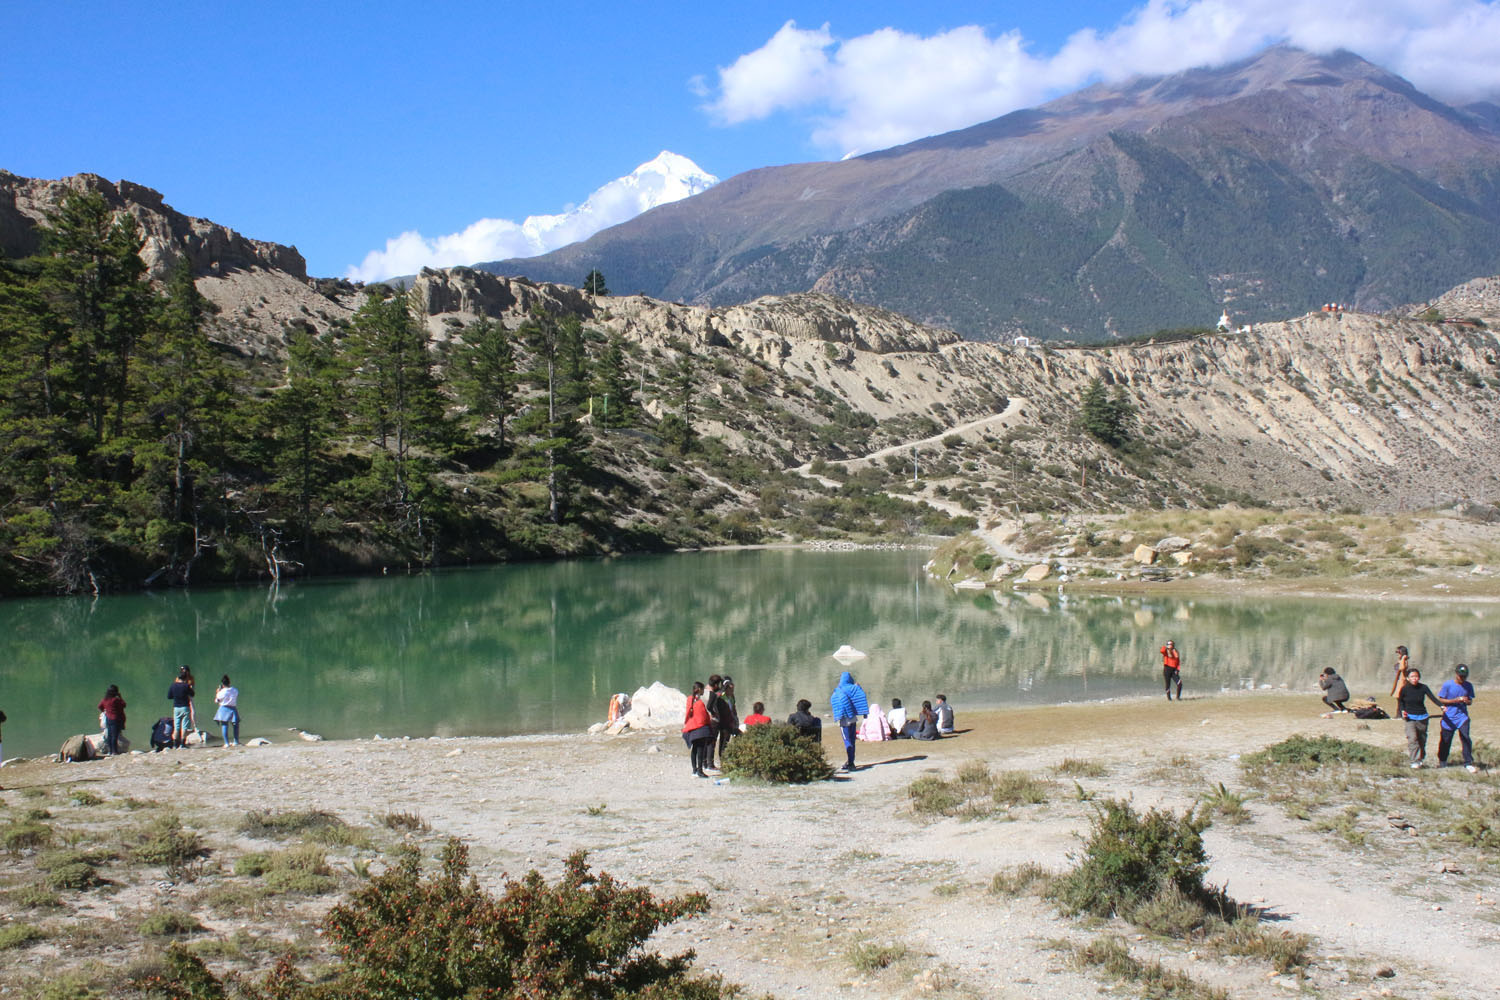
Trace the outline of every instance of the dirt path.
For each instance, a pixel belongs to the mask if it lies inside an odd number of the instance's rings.
[[[694,779],[676,735],[583,736],[357,741],[143,755],[83,765],[25,764],[3,769],[4,787],[83,782],[102,794],[178,803],[190,815],[232,822],[249,809],[323,808],[354,822],[371,822],[389,812],[419,812],[440,836],[468,839],[482,882],[536,867],[555,877],[569,851],[587,848],[595,867],[664,892],[706,890],[714,904],[710,915],[664,931],[664,947],[697,949],[702,965],[777,997],[917,996],[936,982],[950,996],[1071,998],[1096,992],[1100,984],[1046,944],[1053,939],[1084,939],[1098,932],[1033,898],[1006,899],[986,891],[994,873],[1025,860],[1062,870],[1095,808],[1077,794],[1132,796],[1138,806],[1187,807],[1216,782],[1242,787],[1238,756],[1295,732],[1328,733],[1398,747],[1400,724],[1317,718],[1312,696],[1219,696],[1169,705],[1140,701],[959,713],[961,736],[931,744],[903,742],[859,746],[860,772],[811,787],[768,787]],[[1490,996],[1486,984],[1500,961],[1500,877],[1473,852],[1452,852],[1467,875],[1439,875],[1429,854],[1438,817],[1417,819],[1419,838],[1391,828],[1356,850],[1265,802],[1251,801],[1251,823],[1210,829],[1211,879],[1243,901],[1265,901],[1289,931],[1316,935],[1318,959],[1303,985],[1252,961],[1216,958],[1125,932],[1132,948],[1243,997],[1285,996],[1288,990],[1338,998],[1376,995],[1372,971],[1388,963],[1399,995]],[[961,763],[978,760],[997,770],[1021,769],[1052,781],[1047,803],[1014,809],[1008,819],[926,821],[911,813],[906,788],[922,774],[952,775]],[[850,950],[862,943],[897,944],[905,954],[886,970],[856,971]],[[1106,773],[1074,782],[1054,770],[1064,756],[1098,762]],[[1486,781],[1459,771],[1414,771],[1413,782]],[[204,914],[204,924],[227,935],[233,928]]]
[[[828,465],[839,465],[853,471],[892,455],[907,454],[913,449],[940,447],[943,439],[952,436],[967,438],[992,427],[1007,425],[1022,414],[1022,409],[1027,402],[1025,398],[1017,397],[1011,399],[1001,412],[951,427],[925,438],[884,447],[863,456],[829,461]],[[807,463],[790,470],[807,477],[811,477],[811,463]]]

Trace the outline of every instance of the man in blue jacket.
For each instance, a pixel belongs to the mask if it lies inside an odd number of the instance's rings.
[[[1463,761],[1470,774],[1478,772],[1473,757],[1468,707],[1475,696],[1474,686],[1468,681],[1469,667],[1461,662],[1455,667],[1454,678],[1444,683],[1437,697],[1447,703],[1440,724],[1439,742],[1437,755],[1440,767],[1446,766],[1454,734],[1457,733],[1461,741]]]
[[[831,713],[841,730],[848,760],[842,770],[849,773],[855,770],[855,737],[860,718],[868,714],[868,706],[865,692],[854,680],[850,672],[844,671],[839,683],[832,693],[830,701]]]

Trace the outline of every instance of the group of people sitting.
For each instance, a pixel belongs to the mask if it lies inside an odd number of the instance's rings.
[[[937,694],[932,701],[923,701],[917,717],[910,720],[900,698],[892,698],[890,714],[884,713],[879,704],[867,703],[862,690],[845,671],[830,700],[830,709],[842,733],[848,758],[846,770],[854,770],[853,740],[876,742],[897,739],[934,740],[954,733],[955,714],[945,695]],[[737,715],[733,679],[714,673],[706,683],[694,681],[686,706],[682,735],[689,749],[693,774],[704,778],[716,770],[715,749],[720,760],[731,739],[748,727],[772,723],[761,701],[754,702],[751,713],[742,720]],[[822,718],[811,713],[812,703],[806,698],[798,700],[786,723],[817,742],[822,742]]]

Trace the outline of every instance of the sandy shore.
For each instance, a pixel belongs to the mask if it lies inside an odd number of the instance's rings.
[[[389,812],[418,812],[432,827],[429,843],[452,834],[468,840],[482,882],[535,867],[555,876],[569,851],[588,849],[592,866],[668,894],[697,888],[710,894],[713,910],[662,933],[664,948],[696,948],[702,965],[775,997],[907,996],[938,990],[952,996],[1069,998],[1099,991],[1101,981],[1073,967],[1049,942],[1084,939],[1101,928],[1061,916],[1044,900],[990,895],[987,884],[1005,866],[1030,861],[1061,871],[1095,808],[1078,794],[1132,796],[1137,805],[1186,808],[1217,783],[1243,789],[1238,756],[1296,733],[1324,733],[1400,747],[1400,723],[1318,718],[1316,698],[1305,694],[1214,695],[1173,704],[1147,700],[959,713],[960,736],[935,743],[860,744],[860,771],[813,787],[777,787],[694,779],[677,735],[557,736],[290,743],[252,750],[202,749],[73,765],[27,762],[0,770],[8,804],[27,786],[87,787],[102,795],[173,803],[194,822],[227,829],[247,810],[321,808],[365,824]],[[1242,901],[1264,902],[1286,930],[1314,935],[1316,960],[1302,983],[1249,960],[1216,958],[1118,926],[1134,950],[1239,996],[1376,996],[1386,987],[1401,995],[1491,996],[1491,976],[1500,963],[1500,879],[1492,862],[1438,840],[1436,817],[1413,817],[1418,836],[1390,826],[1355,848],[1257,798],[1250,823],[1210,829],[1211,879]],[[1007,818],[927,820],[912,814],[905,789],[923,774],[947,776],[969,760],[1000,770],[1023,770],[1052,781],[1047,803],[1014,808]],[[906,956],[886,970],[859,972],[849,958],[852,947],[867,942],[902,945]],[[1054,770],[1064,757],[1098,762],[1107,769],[1102,777],[1073,780]],[[1498,782],[1452,769],[1412,772],[1412,782]],[[203,913],[209,931],[230,932],[233,925]],[[1439,874],[1442,860],[1455,860],[1465,874]],[[1372,980],[1375,969],[1389,965],[1396,978]]]

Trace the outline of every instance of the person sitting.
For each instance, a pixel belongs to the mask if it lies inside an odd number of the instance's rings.
[[[935,695],[936,705],[934,710],[937,720],[938,732],[942,735],[952,735],[955,731],[955,718],[953,708],[949,705],[945,694],[939,694]],[[928,703],[924,702],[924,706]]]
[[[878,704],[869,705],[870,711],[860,729],[857,736],[861,741],[872,742],[880,742],[892,739],[892,729],[886,717]]]
[[[906,711],[900,698],[892,698],[892,707],[887,717],[892,733],[892,739],[909,738],[909,734],[905,731],[908,725]]]
[[[752,712],[742,720],[742,725],[746,728],[756,725],[763,725],[770,724],[772,720],[764,714],[764,704],[758,701],[753,703]]]
[[[812,706],[810,700],[802,699],[796,703],[796,712],[790,715],[787,722],[798,730],[800,734],[811,738],[816,742],[821,742],[821,718],[810,714],[810,710]]]
[[[1326,667],[1319,678],[1319,686],[1325,692],[1321,700],[1335,712],[1347,712],[1346,704],[1350,697],[1350,693],[1346,684],[1332,667]]]
[[[151,731],[150,738],[150,745],[153,751],[158,752],[172,747],[173,741],[173,719],[169,717],[158,718]]]
[[[940,738],[937,714],[933,711],[931,702],[923,700],[920,716],[908,727],[915,727],[911,737],[920,740],[935,740]]]

